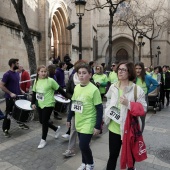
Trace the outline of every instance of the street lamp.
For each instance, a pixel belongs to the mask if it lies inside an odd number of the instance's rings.
[[[159,56],[161,53],[159,45],[157,48],[158,55],[157,56],[157,65],[159,65]]]
[[[138,36],[138,40],[139,52],[139,61],[141,61],[141,47],[145,45],[145,42],[142,42],[143,38],[143,36],[141,35]]]
[[[84,15],[86,2],[85,0],[75,0],[76,9],[76,13],[78,17],[79,15],[79,60],[83,59],[82,58],[82,16]]]

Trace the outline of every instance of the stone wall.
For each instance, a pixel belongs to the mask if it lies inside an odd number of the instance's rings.
[[[0,7],[0,17],[8,21],[12,21],[13,25],[4,22],[0,24],[0,70],[1,74],[7,70],[9,69],[8,62],[9,58],[18,58],[20,62],[20,63],[24,68],[28,70],[29,69],[28,62],[27,54],[26,50],[25,45],[22,38],[23,34],[22,33],[17,27],[18,24],[19,26],[18,16],[17,18],[16,12],[10,0],[2,0]],[[29,28],[33,30],[38,31],[38,9],[37,11],[38,3],[37,5],[38,0],[32,1],[28,0],[24,0],[26,1],[23,1],[23,10],[26,15],[26,18]],[[36,55],[38,61],[39,53],[39,44],[38,40],[36,36],[32,36]]]

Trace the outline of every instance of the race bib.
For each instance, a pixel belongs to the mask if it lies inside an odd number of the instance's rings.
[[[110,108],[107,113],[106,113],[108,117],[117,123],[120,124],[120,109],[118,109],[118,108],[113,106],[113,107]]]
[[[44,94],[42,93],[36,93],[36,99],[40,101],[44,101]]]
[[[79,101],[72,101],[72,103],[71,110],[75,112],[82,113],[83,111],[83,103]]]

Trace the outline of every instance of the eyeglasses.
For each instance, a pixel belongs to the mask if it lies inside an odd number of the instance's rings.
[[[127,72],[127,69],[123,68],[118,68],[118,72]]]
[[[115,67],[115,65],[112,65],[112,67]]]

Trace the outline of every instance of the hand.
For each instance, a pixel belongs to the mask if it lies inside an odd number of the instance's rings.
[[[66,125],[69,129],[71,125],[71,123],[70,122],[66,122]]]
[[[12,93],[10,93],[10,97],[12,98],[16,98],[16,94]]]
[[[120,103],[123,105],[128,106],[129,101],[128,100],[125,96],[121,96],[120,99]]]
[[[29,88],[26,88],[26,93],[29,93]]]
[[[34,103],[32,106],[33,111],[34,110],[36,109],[36,105]]]
[[[100,83],[98,82],[97,81],[96,85],[99,89],[100,86]]]
[[[100,130],[94,128],[94,132],[93,135],[98,135],[100,132]]]

